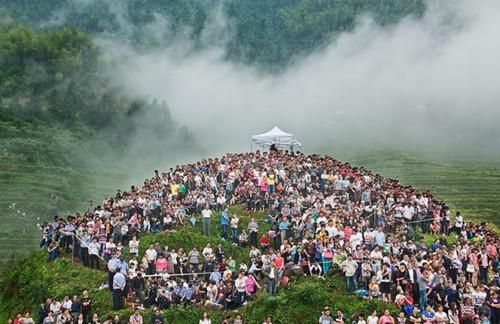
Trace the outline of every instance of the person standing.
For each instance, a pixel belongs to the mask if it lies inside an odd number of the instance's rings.
[[[47,251],[48,249],[49,256],[49,260],[50,262],[55,261],[55,260],[57,257],[57,250],[58,244],[56,240],[52,240],[49,245]]]
[[[230,222],[229,217],[228,209],[226,208],[222,211],[221,215],[220,220],[222,231],[221,236],[224,241],[227,240],[227,230]]]
[[[277,282],[277,273],[276,269],[273,263],[267,260],[265,261],[262,272],[264,276],[264,280],[266,284],[267,290],[267,292],[274,296],[276,294]]]
[[[210,221],[212,213],[212,211],[210,210],[208,205],[206,205],[202,212],[201,212],[203,220],[203,235],[210,236]]]
[[[256,219],[252,217],[250,223],[249,221],[248,228],[249,236],[250,246],[257,246],[258,232],[259,228],[258,223],[254,220]]]
[[[90,298],[87,290],[82,291],[82,297],[80,301],[81,308],[81,312],[83,316],[85,323],[86,323],[90,322],[92,313],[92,299]]]
[[[232,236],[232,241],[233,245],[237,245],[239,240],[238,227],[239,219],[237,215],[235,213],[231,219],[230,224]]]
[[[346,278],[346,286],[347,292],[352,292],[355,290],[356,286],[355,275],[358,268],[358,265],[356,261],[354,261],[352,255],[349,254],[347,260],[343,261],[340,265],[341,269],[344,271]]]
[[[122,308],[123,306],[123,294],[125,290],[126,282],[125,274],[121,273],[121,268],[117,268],[115,274],[113,278],[113,308],[114,310],[118,310]]]
[[[90,243],[88,247],[88,251],[90,258],[90,268],[93,269],[94,267],[99,270],[99,255],[100,245],[98,242],[97,238],[93,238],[92,242]]]

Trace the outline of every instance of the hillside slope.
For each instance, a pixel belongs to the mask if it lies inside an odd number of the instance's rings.
[[[0,230],[0,264],[11,256],[34,248],[39,239],[36,224],[58,215],[81,210],[88,199],[102,199],[105,193],[119,186],[129,185],[131,179],[138,181],[145,170],[157,168],[170,161],[177,160],[177,153],[187,156],[199,150],[186,127],[181,127],[175,123],[166,104],[128,98],[112,87],[105,70],[102,56],[99,49],[88,35],[73,29],[65,28],[55,31],[34,31],[24,26],[15,24],[0,24],[0,150],[0,212],[4,226]]]
[[[353,159],[353,163],[364,166],[384,176],[400,180],[402,184],[410,185],[421,190],[430,190],[440,199],[445,200],[452,209],[461,211],[466,218],[476,221],[484,221],[492,223],[498,227],[500,223],[500,167],[494,164],[454,163],[434,162],[428,159],[402,153],[388,152],[390,153],[380,153],[362,156]]]

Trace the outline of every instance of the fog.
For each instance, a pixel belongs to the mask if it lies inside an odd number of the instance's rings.
[[[359,151],[392,149],[433,154],[440,152],[455,156],[488,156],[500,153],[500,128],[496,126],[500,116],[500,63],[500,2],[492,0],[478,1],[466,0],[449,2],[435,1],[422,19],[406,19],[391,27],[379,27],[368,17],[361,17],[354,32],[342,34],[323,50],[297,60],[281,73],[275,74],[225,60],[223,44],[232,35],[231,28],[220,13],[213,14],[213,23],[206,27],[207,39],[219,38],[217,42],[201,51],[193,51],[189,42],[181,39],[165,47],[140,54],[124,44],[101,39],[101,44],[108,54],[120,58],[116,73],[118,82],[129,95],[156,98],[167,101],[176,120],[187,126],[206,149],[214,154],[229,151],[245,151],[250,149],[250,135],[266,131],[275,125],[295,134],[304,145],[304,151],[332,152],[350,150]]]

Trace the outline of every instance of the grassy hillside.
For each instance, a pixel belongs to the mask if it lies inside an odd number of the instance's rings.
[[[430,189],[441,198],[447,200],[453,208],[463,211],[469,219],[490,221],[498,226],[499,222],[498,215],[499,203],[496,199],[500,190],[500,168],[491,165],[474,167],[460,164],[450,165],[403,154],[388,153],[370,155],[351,160],[356,164],[365,166],[385,176],[400,178],[404,184],[410,184],[422,189]],[[26,225],[32,220],[17,213],[18,204],[14,209],[6,207],[6,202],[30,196],[31,201],[47,201],[46,206],[57,205],[57,200],[75,200],[75,209],[83,208],[88,197],[94,197],[117,186],[107,186],[107,180],[96,186],[100,179],[98,172],[85,177],[82,170],[49,167],[41,168],[34,164],[24,163],[3,159],[2,178],[19,179],[9,188],[3,185],[0,189],[9,199],[1,201],[8,212],[3,214],[6,226],[2,228],[2,239],[3,253],[17,251],[24,252],[35,247],[38,237],[34,228]],[[103,315],[111,315],[109,293],[97,289],[104,278],[102,273],[82,268],[68,259],[61,258],[55,264],[47,264],[47,251],[37,251],[29,259],[5,269],[0,282],[0,290],[7,292],[0,299],[0,313],[33,308],[45,296],[61,297],[65,294],[79,293],[84,289],[90,289],[97,301],[96,306]],[[318,309],[324,304],[345,309],[349,315],[374,307],[383,307],[376,304],[366,304],[355,297],[343,294],[343,282],[336,277],[323,281],[295,279],[293,285],[275,298],[262,293],[254,303],[245,306],[241,310],[245,318],[252,322],[260,320],[269,313],[281,319],[276,323],[286,323],[299,319],[303,323],[314,323],[317,319]],[[207,242],[218,243],[220,230],[218,223],[213,222],[211,239],[201,235],[201,221],[193,228],[189,225],[184,229],[172,234],[159,233],[142,238],[142,251],[148,244],[158,242],[162,245],[188,250],[194,245],[202,248]],[[193,322],[204,310],[199,308],[174,308],[165,315],[170,322],[180,321]],[[238,263],[247,259],[248,249],[242,249],[223,243],[227,255],[233,255]],[[248,215],[240,208],[234,206],[232,211],[244,216],[241,221],[242,227],[248,223]],[[224,311],[212,311],[211,318],[217,321],[224,316]],[[84,183],[81,191],[71,189],[78,179]],[[260,213],[258,219],[263,230],[266,226]],[[123,310],[121,315],[127,315],[129,311]],[[33,295],[27,293],[31,291],[38,291]]]

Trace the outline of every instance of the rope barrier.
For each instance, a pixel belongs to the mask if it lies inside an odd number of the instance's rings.
[[[88,248],[88,245],[84,243],[82,238],[80,237],[75,233],[71,232],[72,233],[66,233],[66,235],[71,236],[73,236],[77,238],[81,244],[83,246]],[[96,256],[101,260],[106,263],[108,262],[102,257],[98,254]],[[73,256],[74,243],[72,246],[72,254]]]

